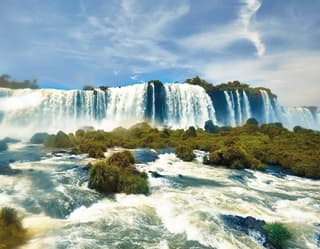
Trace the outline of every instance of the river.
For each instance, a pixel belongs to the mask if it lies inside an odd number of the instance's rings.
[[[202,164],[201,159],[204,153],[197,151],[198,158],[193,162],[182,162],[172,153],[158,153],[147,150],[136,150],[135,154],[139,161],[136,165],[139,170],[149,172],[149,181],[152,190],[149,196],[119,194],[108,196],[101,195],[87,187],[88,179],[87,172],[83,167],[89,162],[85,155],[74,155],[67,153],[52,153],[41,146],[37,146],[26,143],[10,144],[8,151],[0,153],[0,206],[8,205],[17,209],[24,217],[23,223],[32,235],[31,240],[22,249],[107,248],[186,249],[205,249],[209,248],[226,249],[264,248],[253,234],[249,235],[230,227],[222,218],[229,215],[250,216],[269,222],[279,221],[285,223],[292,232],[293,236],[289,248],[319,248],[320,228],[320,181],[286,175],[272,171],[267,172],[230,170],[220,167],[210,167]],[[155,171],[164,177],[153,178],[149,171]]]

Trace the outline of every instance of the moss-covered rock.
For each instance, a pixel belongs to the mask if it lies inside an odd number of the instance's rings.
[[[131,152],[126,150],[125,151],[119,152],[113,154],[107,159],[107,163],[110,165],[112,165],[125,168],[126,167],[128,167],[135,163],[135,160]]]
[[[288,241],[291,237],[292,236],[289,230],[281,223],[276,222],[276,223],[265,224],[263,227],[266,231],[267,232],[267,236],[273,246],[277,249],[284,249]]]
[[[234,145],[230,145],[232,146],[222,148],[217,150],[210,153],[209,156],[208,160],[206,160],[206,163],[213,165],[222,165],[237,169],[251,168],[258,169],[264,169],[265,167],[262,163],[262,162],[257,159],[242,148],[238,146]]]
[[[27,240],[27,231],[23,228],[21,218],[18,217],[18,214],[16,210],[12,208],[8,207],[3,207],[0,211],[0,248],[3,249],[11,249],[16,248],[21,245],[25,243]]]
[[[102,193],[110,194],[115,193],[140,194],[147,194],[149,190],[147,175],[136,170],[132,164],[134,163],[134,159],[132,155],[128,150],[123,152],[115,153],[109,158],[105,161],[101,161],[96,163],[90,167],[89,174],[89,182],[88,186]]]
[[[192,148],[187,146],[180,146],[175,149],[175,153],[177,157],[184,161],[191,161],[197,156],[194,153]]]

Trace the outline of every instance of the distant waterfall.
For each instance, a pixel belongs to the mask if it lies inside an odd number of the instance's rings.
[[[239,92],[239,90],[236,90],[237,105],[238,115],[238,124],[243,124],[242,111],[241,98]]]
[[[76,90],[28,89],[13,90],[0,88],[0,136],[28,136],[33,133],[41,131],[52,132],[63,130],[67,132],[72,131],[84,126],[92,126],[96,128],[109,130],[118,126],[128,127],[139,122],[148,121],[159,127],[181,128],[185,129],[191,126],[202,128],[207,120],[212,120],[214,124],[235,126],[244,124],[249,117],[256,118],[260,123],[281,122],[284,126],[291,129],[297,125],[307,128],[320,129],[320,112],[318,107],[281,107],[276,98],[264,89],[254,95],[243,90],[214,90],[214,92],[207,93],[202,87],[188,84],[174,83],[163,83],[156,81],[147,83],[131,85],[123,87],[109,88],[105,91],[98,89],[91,91]]]
[[[248,97],[245,90],[244,92],[243,90],[243,96],[245,111],[245,121],[249,119],[249,117],[250,119],[252,115],[251,112],[250,103]]]
[[[233,103],[229,95],[229,92],[228,91],[224,91],[225,98],[226,98],[228,113],[230,118],[230,122],[231,126],[236,126],[235,112],[233,111],[235,111]]]
[[[186,128],[190,126],[203,127],[205,121],[210,119],[216,124],[217,122],[213,105],[211,100],[203,88],[196,86],[184,84],[164,84],[167,100],[166,104],[167,112],[167,119],[165,123],[167,126],[176,128],[181,127]]]
[[[274,111],[272,105],[272,101],[271,103],[270,97],[267,91],[265,90],[260,90],[262,96],[264,108],[265,119],[265,123],[275,122],[274,121]]]

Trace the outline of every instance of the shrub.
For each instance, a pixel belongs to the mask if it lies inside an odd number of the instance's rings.
[[[35,144],[43,144],[45,140],[49,137],[49,134],[47,133],[36,133],[31,137],[30,142],[30,143]]]
[[[220,127],[216,125],[214,125],[212,120],[207,120],[205,123],[204,130],[205,128],[205,131],[212,133],[216,133],[220,131]]]
[[[288,229],[281,223],[276,222],[276,223],[265,224],[263,227],[266,231],[267,232],[267,236],[271,243],[276,249],[280,249],[284,248],[287,242],[291,237],[292,236]]]
[[[118,190],[127,194],[147,194],[149,191],[148,181],[147,178],[147,174],[145,173],[135,172],[131,170],[133,169],[127,170],[127,169],[120,174]]]
[[[192,126],[191,126],[183,133],[182,138],[185,139],[195,137],[197,136],[196,129]]]
[[[247,125],[253,125],[258,126],[259,125],[258,121],[254,118],[249,118],[246,122]]]
[[[49,135],[44,141],[45,146],[49,147],[62,148],[68,148],[72,146],[72,143],[70,138],[68,135],[61,131],[60,131],[55,135]]]
[[[117,166],[109,165],[104,161],[101,161],[96,163],[90,168],[89,173],[89,182],[88,184],[89,188],[92,188],[102,193],[117,193],[118,191],[119,177],[119,169]]]
[[[89,188],[93,188],[99,192],[109,194],[114,193],[118,193],[123,192],[129,194],[146,194],[149,192],[149,188],[147,179],[147,175],[145,173],[141,173],[132,167],[131,166],[124,168],[120,167],[122,166],[108,165],[106,161],[101,161],[96,163],[90,168],[89,173]]]
[[[85,85],[84,87],[83,85],[83,90],[88,91],[93,91],[94,89],[94,87],[89,85]]]
[[[16,210],[12,208],[8,207],[3,207],[0,211],[0,248],[15,248],[22,244],[26,242],[27,238],[27,234],[25,229],[22,227],[22,223],[20,218],[19,218]]]
[[[175,154],[176,152],[177,157],[184,161],[192,161],[196,156],[193,151],[191,147],[185,146],[180,146],[175,149]]]
[[[238,169],[249,168],[253,168],[260,169],[264,168],[264,165],[257,159],[253,156],[248,153],[242,148],[238,146],[234,145],[233,146],[227,147],[214,151],[209,154],[209,157],[206,161],[207,164],[218,165],[228,166],[229,167]]]
[[[110,165],[114,165],[120,167],[127,167],[135,163],[135,160],[131,152],[126,150],[127,151],[119,152],[115,153],[110,156],[107,160],[107,163]]]

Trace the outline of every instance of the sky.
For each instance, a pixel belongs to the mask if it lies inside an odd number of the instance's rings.
[[[170,82],[180,81],[197,75],[215,84],[236,80],[255,86],[267,87],[277,94],[280,103],[290,106],[316,105],[320,107],[320,27],[320,0],[223,0],[162,0],[156,1],[142,0],[0,0],[0,74],[7,73],[17,80],[37,79],[41,87],[60,88],[66,89],[79,88],[86,84],[116,86],[148,81],[154,79]]]

